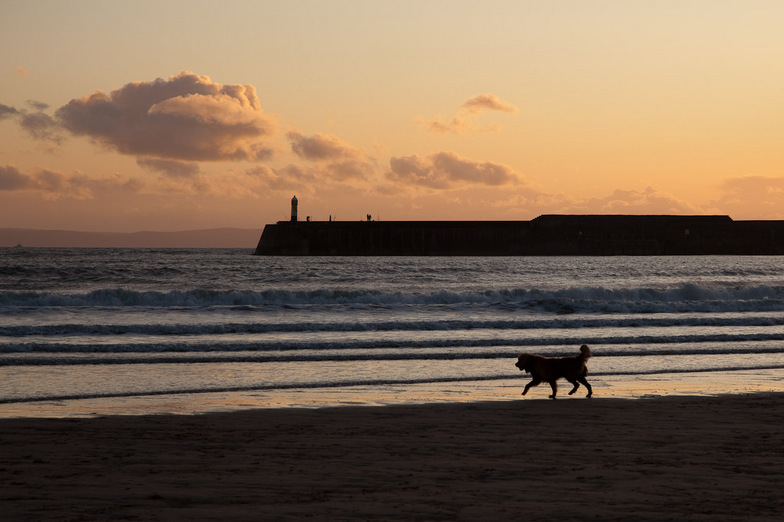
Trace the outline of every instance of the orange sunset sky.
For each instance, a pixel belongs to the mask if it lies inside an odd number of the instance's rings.
[[[382,220],[530,219],[545,213],[727,214],[736,219],[784,219],[784,1],[648,0],[436,1],[432,0],[134,1],[3,0],[0,4],[0,227],[126,232],[142,230],[168,231],[223,227],[255,228],[288,217],[290,197],[297,194],[301,218],[359,220],[370,214]]]

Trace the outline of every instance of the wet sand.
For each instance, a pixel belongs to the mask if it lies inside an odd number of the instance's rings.
[[[500,401],[327,408],[286,408],[194,415],[113,416],[85,418],[0,420],[0,498],[4,520],[513,520],[779,520],[784,512],[784,393],[768,393],[628,399],[601,397],[548,400],[543,389],[532,397]]]
[[[381,406],[465,402],[509,401],[519,398],[523,387],[530,380],[530,376],[520,373],[516,378],[497,380],[444,382],[381,386],[364,386],[235,391],[113,397],[72,400],[49,400],[0,404],[0,419],[18,417],[54,418],[59,417],[91,417],[111,415],[136,415],[169,414],[187,415],[271,408],[319,408],[339,406]],[[742,394],[766,392],[784,392],[784,376],[781,369],[757,369],[720,372],[705,372],[641,375],[588,376],[594,391],[594,398],[618,398],[633,399],[672,396],[713,396],[725,394]],[[546,384],[531,389],[527,399],[546,399],[551,392]],[[559,395],[565,398],[570,386],[561,380]],[[573,398],[582,397],[586,390],[581,389]]]

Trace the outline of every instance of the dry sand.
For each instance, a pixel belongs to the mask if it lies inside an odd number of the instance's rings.
[[[114,416],[82,419],[0,419],[0,516],[5,520],[370,520],[780,520],[784,514],[784,393],[758,393],[709,397],[682,396],[632,400],[612,398],[546,400],[542,397],[491,402],[308,409],[294,408],[197,415]]]

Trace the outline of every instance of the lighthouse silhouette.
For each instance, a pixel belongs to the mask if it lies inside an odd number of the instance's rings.
[[[297,209],[298,201],[296,196],[293,196],[292,200],[291,201],[291,222],[297,222]]]

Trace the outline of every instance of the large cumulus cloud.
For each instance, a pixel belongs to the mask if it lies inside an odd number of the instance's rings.
[[[276,132],[276,119],[262,111],[255,89],[252,85],[223,85],[212,81],[209,77],[187,72],[183,72],[166,80],[160,79],[150,82],[132,82],[108,94],[100,91],[71,101],[57,110],[55,116],[62,126],[74,135],[86,136],[103,145],[124,154],[187,161],[209,161],[256,160],[269,158],[274,150],[268,139]]]
[[[519,180],[517,174],[510,168],[504,165],[488,162],[478,161],[462,158],[451,152],[439,152],[425,157],[416,154],[400,157],[394,157],[390,159],[390,169],[386,175],[389,180],[408,185],[415,185],[438,189],[450,188],[456,185],[474,184],[481,185],[498,186],[511,183]]]

